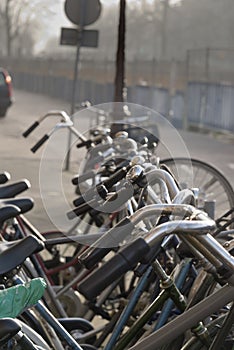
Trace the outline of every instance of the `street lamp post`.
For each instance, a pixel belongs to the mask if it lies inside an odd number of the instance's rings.
[[[118,31],[118,40],[116,56],[116,64],[115,81],[114,102],[118,102],[123,103],[126,99],[125,73],[125,42],[126,22],[126,18],[125,14],[126,10],[126,0],[120,0],[119,20]],[[111,127],[112,134],[114,134],[120,130],[122,130],[122,124],[116,123],[114,122],[116,121],[121,118],[121,120],[124,112],[121,104],[116,103],[114,107],[113,116],[114,121]]]

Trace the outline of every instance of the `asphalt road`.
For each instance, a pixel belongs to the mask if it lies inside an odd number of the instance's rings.
[[[67,148],[68,136],[66,129],[59,131],[51,141],[48,147],[43,147],[35,155],[29,150],[38,140],[42,136],[54,125],[54,119],[44,123],[27,139],[22,138],[22,132],[36,120],[50,110],[64,110],[69,112],[70,108],[69,103],[59,100],[31,93],[19,91],[14,91],[15,101],[5,118],[0,119],[0,142],[1,170],[6,170],[10,172],[13,180],[18,180],[24,178],[30,179],[31,187],[23,196],[31,196],[35,202],[35,209],[26,215],[39,230],[47,230],[56,228],[55,221],[61,218],[67,208],[69,208],[71,201],[74,197],[74,189],[71,184],[71,179],[74,174],[78,172],[80,163],[84,155],[84,150],[79,153],[72,151],[71,166],[70,172],[64,171],[64,159]],[[223,136],[216,137],[212,134],[207,135],[181,131],[178,133],[173,130],[172,134],[162,131],[163,141],[157,150],[160,157],[173,156],[182,156],[190,154],[191,157],[197,158],[215,166],[224,174],[234,187],[234,138]],[[88,130],[90,123],[86,115],[81,115],[76,124],[80,132]],[[53,216],[55,212],[56,220],[51,220],[50,212],[48,218],[48,200],[49,206],[53,206]],[[57,178],[54,175],[58,168],[62,175]],[[66,205],[61,206],[61,194],[65,199]],[[58,185],[62,192],[58,190]]]

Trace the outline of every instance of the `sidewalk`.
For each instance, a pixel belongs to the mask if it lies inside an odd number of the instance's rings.
[[[49,126],[43,125],[41,129],[34,133],[27,140],[21,136],[23,131],[29,126],[40,116],[52,109],[62,109],[69,112],[69,103],[39,95],[19,91],[15,91],[15,102],[13,106],[6,117],[0,120],[0,143],[1,169],[9,171],[12,176],[12,180],[18,180],[26,177],[31,182],[32,188],[21,196],[31,196],[35,201],[35,207],[27,216],[34,225],[41,231],[45,230],[56,229],[45,211],[40,192],[41,188],[40,181],[44,184],[47,183],[47,178],[40,179],[39,176],[42,168],[40,168],[42,155],[45,157],[42,150],[35,154],[31,153],[30,148],[37,140],[47,132]],[[234,187],[234,178],[233,174],[234,168],[234,143],[215,138],[211,135],[197,134],[198,133],[180,131],[179,133],[183,139],[191,156],[209,163],[220,169]],[[82,158],[84,154],[80,153],[79,157],[75,153],[72,160],[72,170],[68,172],[62,172],[62,176],[63,188],[65,189],[67,201],[74,199],[74,188],[71,184],[71,178],[79,170],[79,162]],[[53,210],[59,217],[61,210],[60,206],[61,194],[56,189],[55,182],[62,179],[57,179],[53,184],[53,176],[48,185],[43,187],[44,195],[51,199],[54,206]],[[177,150],[175,139],[166,136],[166,144],[169,149],[173,149],[174,155],[181,156],[179,147]],[[48,172],[56,166],[56,160],[60,155],[56,145],[54,151],[54,159],[48,157],[47,161],[47,165]],[[55,142],[55,145],[59,144],[60,149],[66,149],[67,141],[67,136],[61,132],[60,138]],[[84,131],[88,128],[88,120],[79,120],[79,130]],[[168,156],[166,149],[161,144],[158,148],[158,153],[161,158]]]

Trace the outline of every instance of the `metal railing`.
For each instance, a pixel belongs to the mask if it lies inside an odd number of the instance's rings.
[[[163,114],[177,127],[184,127],[195,126],[199,128],[234,131],[234,119],[233,115],[234,99],[234,68],[233,64],[234,50],[209,49],[193,50],[188,51],[186,62],[164,62],[150,61],[140,62],[136,61],[127,63],[126,71],[128,92],[127,102],[140,104],[153,109]],[[72,94],[72,78],[71,65],[67,61],[46,59],[6,60],[2,59],[2,65],[9,69],[12,75],[15,88],[37,93],[41,93],[54,97],[70,101]],[[86,60],[81,62],[76,100],[77,104],[88,99],[93,104],[99,104],[113,101],[114,89],[113,83],[114,79],[114,62],[95,62]]]

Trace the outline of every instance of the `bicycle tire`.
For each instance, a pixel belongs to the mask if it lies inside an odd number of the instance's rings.
[[[178,180],[180,186],[183,188],[199,187],[198,202],[202,207],[203,200],[208,200],[215,201],[215,218],[218,218],[230,209],[234,207],[234,191],[230,183],[222,173],[221,171],[217,169],[212,165],[200,160],[192,158],[179,157],[177,158],[168,158],[161,160],[160,164],[165,164],[172,172]],[[188,172],[192,170],[194,176],[189,175]]]

